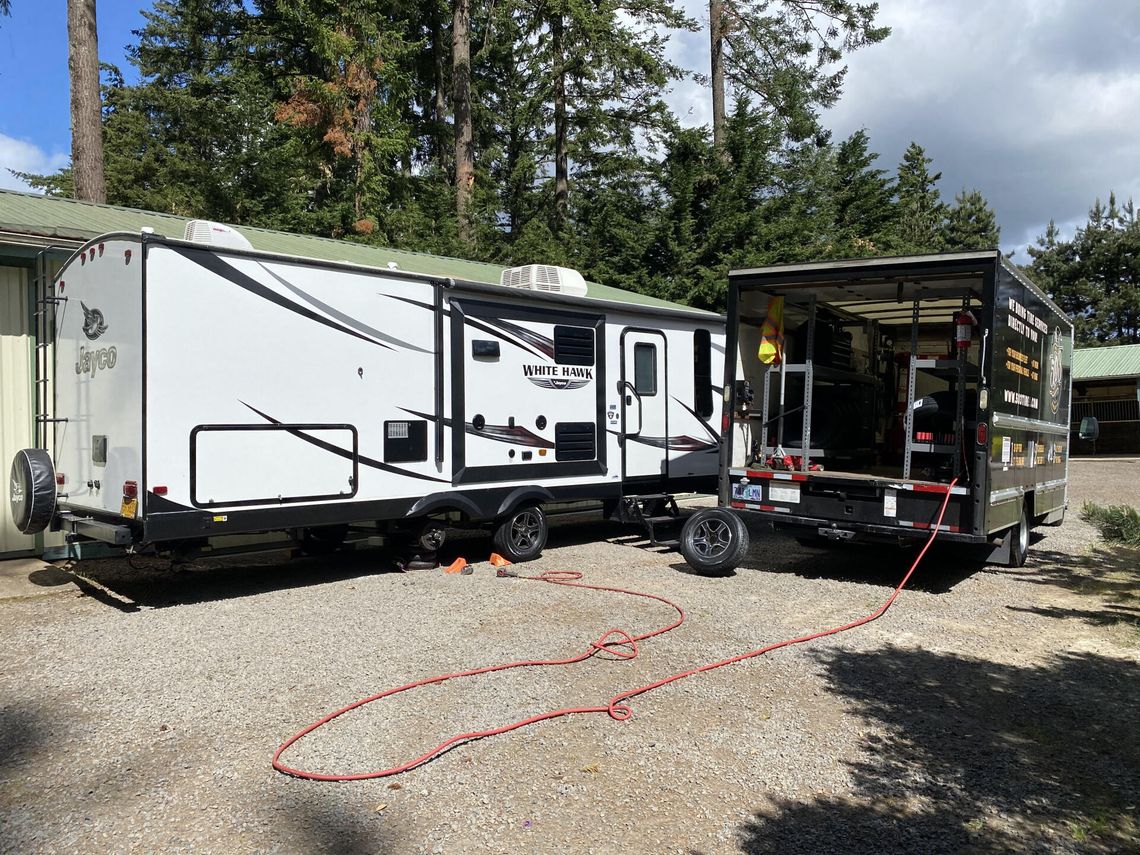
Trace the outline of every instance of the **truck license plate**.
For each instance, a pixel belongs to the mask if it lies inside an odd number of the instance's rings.
[[[783,486],[773,483],[769,490],[769,497],[772,502],[779,502],[797,504],[800,502],[800,489],[799,485]]]
[[[733,485],[733,497],[738,500],[758,502],[762,500],[762,485],[756,484],[743,485],[738,483]]]

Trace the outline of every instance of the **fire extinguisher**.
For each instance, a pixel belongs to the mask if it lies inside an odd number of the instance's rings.
[[[956,314],[955,319],[955,327],[956,325],[955,338],[957,347],[960,351],[969,349],[972,339],[972,329],[977,323],[975,316],[968,310],[963,309]]]

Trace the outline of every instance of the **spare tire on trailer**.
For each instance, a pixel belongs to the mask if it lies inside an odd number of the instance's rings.
[[[41,449],[23,449],[16,454],[12,464],[10,482],[10,504],[15,525],[24,534],[32,535],[43,531],[51,522],[56,506],[56,489],[54,465],[48,451]]]

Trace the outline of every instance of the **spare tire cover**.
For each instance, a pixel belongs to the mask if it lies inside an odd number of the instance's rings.
[[[50,455],[44,449],[24,449],[17,453],[13,461],[10,480],[10,502],[15,525],[23,534],[35,534],[44,530],[51,521],[56,505],[56,489],[54,468]]]

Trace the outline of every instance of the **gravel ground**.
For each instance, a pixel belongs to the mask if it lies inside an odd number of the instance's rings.
[[[459,539],[448,548],[478,562],[474,576],[390,572],[378,552],[288,562],[212,564],[177,573],[93,561],[78,569],[110,589],[0,601],[0,850],[7,852],[701,852],[1140,852],[1140,574],[1134,553],[1099,546],[1093,530],[1072,514],[1062,527],[1042,529],[1024,570],[967,567],[956,553],[936,555],[886,618],[864,628],[676,684],[632,700],[633,718],[620,724],[603,715],[566,718],[464,745],[394,780],[322,785],[273,773],[271,753],[289,734],[335,707],[412,678],[519,658],[570,656],[612,626],[640,633],[671,619],[665,606],[633,598],[492,577],[486,538]],[[380,768],[412,757],[454,732],[499,724],[555,707],[601,703],[623,688],[868,612],[882,601],[907,564],[897,551],[808,549],[754,527],[752,552],[736,575],[712,579],[691,575],[677,554],[653,550],[624,530],[596,523],[558,526],[543,557],[522,570],[575,569],[592,582],[649,591],[676,600],[688,613],[684,627],[645,643],[635,662],[592,660],[566,668],[526,669],[426,688],[357,711],[298,745],[285,760],[304,767],[343,772]],[[1074,462],[1072,500],[1140,504],[1140,461]]]

